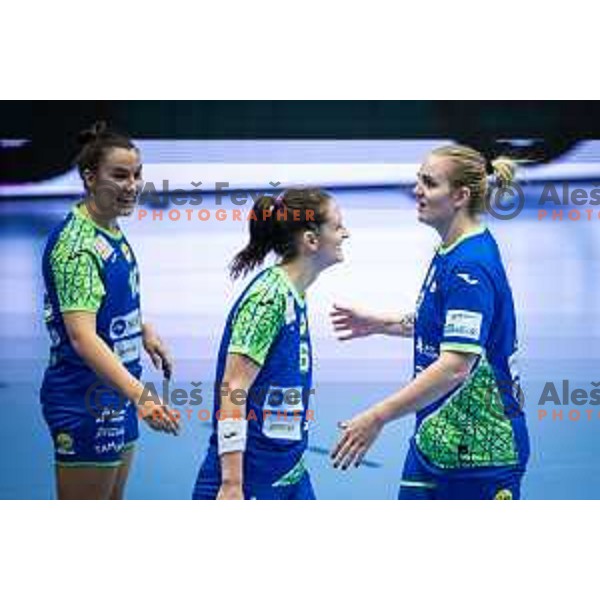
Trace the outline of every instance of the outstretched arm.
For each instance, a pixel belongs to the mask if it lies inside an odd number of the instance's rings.
[[[340,341],[344,341],[376,334],[405,337],[413,337],[415,317],[414,313],[400,314],[378,314],[362,309],[335,304],[330,314],[334,330]]]
[[[465,381],[477,359],[478,354],[443,351],[438,359],[407,385],[377,404],[350,420],[341,424],[343,432],[332,453],[334,467],[345,469],[352,465],[358,466],[366,453],[377,438],[385,424],[422,409],[441,398]]]

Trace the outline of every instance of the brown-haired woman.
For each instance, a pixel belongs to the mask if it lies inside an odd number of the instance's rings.
[[[342,245],[348,234],[342,222],[341,212],[334,199],[325,191],[313,189],[289,190],[277,197],[264,196],[256,201],[251,214],[249,243],[232,259],[231,272],[233,277],[244,275],[261,265],[271,252],[280,260],[275,266],[268,267],[253,278],[231,309],[220,346],[215,383],[213,429],[207,454],[198,475],[193,494],[193,499],[314,499],[314,491],[302,457],[307,444],[307,428],[310,420],[309,401],[312,389],[312,358],[305,292],[323,270],[343,260]]]

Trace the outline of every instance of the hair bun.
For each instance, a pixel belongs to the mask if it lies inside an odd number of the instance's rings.
[[[509,158],[501,156],[491,161],[491,165],[493,170],[493,175],[495,176],[496,180],[501,187],[506,187],[511,185],[515,177],[516,167],[516,163]]]
[[[95,141],[107,132],[108,128],[106,122],[102,121],[96,121],[90,128],[82,131],[78,134],[77,138],[77,142],[82,146],[94,141]]]

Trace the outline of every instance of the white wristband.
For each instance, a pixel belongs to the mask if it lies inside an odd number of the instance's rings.
[[[245,451],[247,435],[247,423],[246,419],[240,418],[237,419],[231,418],[219,420],[217,425],[218,443],[218,451],[219,455],[226,453]]]

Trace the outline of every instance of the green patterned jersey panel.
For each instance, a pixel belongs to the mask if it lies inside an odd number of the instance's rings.
[[[416,434],[416,442],[419,449],[434,466],[444,469],[458,469],[467,468],[516,465],[518,461],[516,444],[510,419],[504,415],[501,397],[492,367],[483,357],[465,384],[458,390],[437,410],[423,420]]]
[[[50,259],[51,267],[61,312],[65,312],[79,310],[97,312],[101,305],[105,292],[101,275],[102,259],[100,252],[106,247],[111,247],[88,220],[76,214],[62,232],[52,252]]]
[[[288,296],[290,292],[288,283],[276,269],[270,269],[250,287],[240,305],[234,320],[228,352],[246,355],[262,367],[272,345],[285,321],[285,316]]]
[[[295,485],[303,478],[307,470],[305,463],[302,457],[291,470],[286,473],[275,482],[272,485],[272,487],[282,487],[286,486]]]

